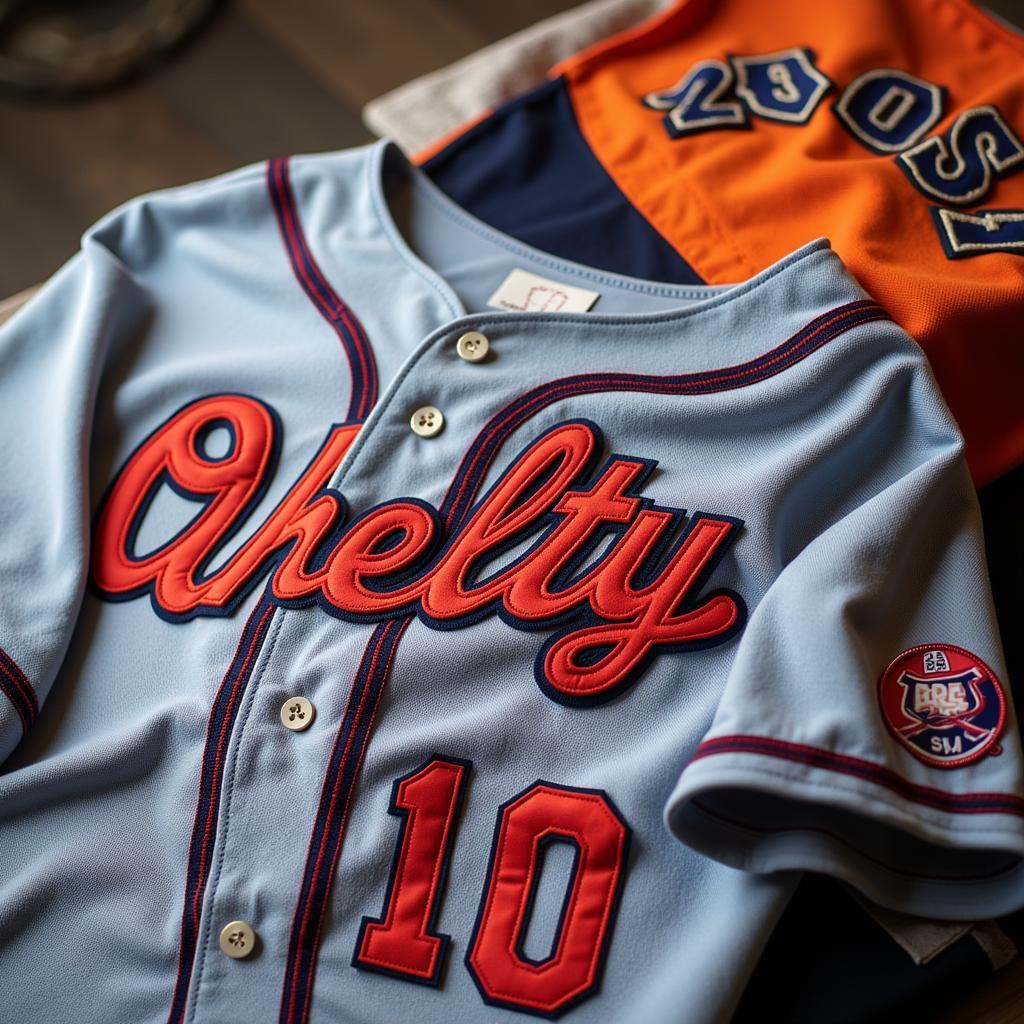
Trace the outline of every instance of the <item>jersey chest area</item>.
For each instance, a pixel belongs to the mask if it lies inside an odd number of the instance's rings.
[[[415,370],[392,381],[369,416],[328,426],[303,455],[286,455],[289,425],[260,395],[222,391],[196,397],[164,416],[123,458],[95,515],[91,583],[104,606],[147,607],[162,634],[217,619],[241,633],[235,653],[211,699],[197,814],[191,838],[177,1006],[215,1014],[222,991],[202,983],[224,971],[205,935],[242,921],[283,961],[282,1020],[308,1020],[318,968],[318,1000],[390,985],[378,999],[408,1001],[405,985],[438,987],[437,1019],[447,1013],[443,999],[553,1017],[596,1002],[621,916],[664,937],[666,950],[695,940],[694,915],[658,899],[665,877],[688,889],[704,875],[731,873],[680,847],[662,825],[662,810],[680,770],[709,725],[748,612],[764,592],[769,533],[746,524],[774,445],[737,426],[757,408],[745,401],[729,411],[730,431],[717,429],[735,376],[757,382],[798,358],[808,339],[871,311],[861,302],[788,341],[778,352],[723,371],[645,374],[579,367],[578,345],[553,350],[547,367],[513,330],[491,334],[492,363],[476,364],[459,355],[460,328],[425,344]],[[627,955],[611,1003],[626,999]],[[672,365],[671,352],[654,345],[652,362]],[[587,358],[616,366],[611,347]],[[271,861],[281,884],[260,884]]]

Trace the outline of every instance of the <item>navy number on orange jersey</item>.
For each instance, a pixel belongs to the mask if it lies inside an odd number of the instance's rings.
[[[930,137],[900,154],[899,165],[914,186],[925,195],[938,201],[958,205],[971,205],[982,201],[991,192],[996,179],[1018,171],[1024,163],[1024,147],[993,105],[985,105],[962,112],[947,132]]]
[[[717,60],[705,60],[697,63],[674,85],[666,89],[652,92],[643,98],[644,105],[653,110],[667,111],[663,122],[668,133],[673,138],[720,126],[743,127],[747,124],[746,110],[738,101],[721,99],[733,88],[735,77],[732,66]]]
[[[945,88],[895,68],[876,68],[861,74],[843,88],[832,109],[842,126],[866,149],[883,156],[890,155],[915,189],[927,198],[956,208],[983,202],[1001,178],[1024,170],[1024,145],[993,104],[986,104],[962,111],[944,133],[928,135],[945,113]],[[674,86],[649,93],[640,100],[646,108],[661,111],[665,131],[673,140],[703,130],[744,129],[752,126],[746,112],[761,119],[799,125],[809,121],[832,84],[816,65],[811,51],[797,48],[754,57],[730,56],[727,63],[716,59],[696,61]],[[1024,253],[1024,209],[977,210],[973,215],[933,207],[933,220],[946,255],[953,260],[995,252]]]

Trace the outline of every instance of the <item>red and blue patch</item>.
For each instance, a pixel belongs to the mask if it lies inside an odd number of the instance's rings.
[[[879,684],[879,700],[886,725],[899,742],[919,760],[933,767],[954,768],[969,764],[988,754],[1001,754],[998,742],[1006,717],[1006,700],[999,678],[981,659],[964,648],[946,644],[927,644],[914,647],[898,655],[882,674]]]

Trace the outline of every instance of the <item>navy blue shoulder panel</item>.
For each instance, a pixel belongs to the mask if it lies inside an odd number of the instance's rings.
[[[635,277],[678,284],[702,284],[702,279],[624,196],[591,151],[578,127],[564,80],[557,77],[507,103],[454,140],[424,164],[424,170],[454,200],[486,223],[538,249],[590,266]]]

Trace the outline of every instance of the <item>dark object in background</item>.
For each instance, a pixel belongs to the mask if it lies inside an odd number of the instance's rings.
[[[220,0],[0,0],[0,88],[50,97],[65,97],[114,85],[128,79],[192,36],[211,17]]]
[[[730,1024],[762,1024],[765,1020],[796,1024],[923,1024],[948,1011],[992,978],[993,963],[972,936],[964,935],[920,966],[891,939],[855,899],[850,898],[839,882],[829,877],[807,873],[769,941]],[[1020,928],[1015,916],[998,921],[1012,941],[1020,942]]]

